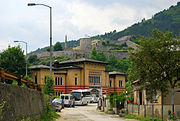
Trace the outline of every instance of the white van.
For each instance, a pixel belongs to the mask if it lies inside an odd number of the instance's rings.
[[[65,106],[72,107],[73,103],[73,96],[70,94],[61,94],[60,97],[63,101],[64,105]]]

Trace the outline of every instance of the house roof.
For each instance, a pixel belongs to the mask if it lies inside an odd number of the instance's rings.
[[[82,69],[82,67],[74,66],[67,66],[63,67],[55,68],[53,69],[58,70],[71,69]]]
[[[140,81],[140,80],[136,80],[131,83],[134,84],[141,82]]]
[[[34,65],[29,67],[31,69],[49,69],[51,67],[44,65]]]
[[[69,64],[81,62],[90,62],[95,63],[106,64],[110,64],[108,62],[100,61],[91,59],[81,58],[79,59],[75,59],[61,62],[57,62],[56,60],[56,64],[62,65],[65,64]]]
[[[51,69],[56,70],[70,69],[82,69],[82,67],[74,66],[66,66],[64,67],[54,68],[54,67]],[[34,65],[32,66],[28,67],[31,69],[49,69],[51,67],[44,65]]]
[[[113,71],[114,72],[109,72],[109,75],[126,75],[126,74],[121,72]]]

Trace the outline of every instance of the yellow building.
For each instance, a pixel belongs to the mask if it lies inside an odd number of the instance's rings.
[[[80,58],[82,59],[77,59],[61,62],[56,61],[53,65],[53,77],[54,81],[55,95],[59,95],[63,93],[69,93],[73,90],[80,89],[96,89],[99,93],[101,95],[104,93],[108,94],[112,92],[116,92],[119,93],[125,90],[125,74],[120,72],[110,72],[106,71],[105,66],[110,63],[90,59]],[[40,65],[35,65],[30,67],[30,68],[32,72],[31,78],[33,78],[35,82],[42,85],[44,80],[46,76],[50,75],[48,66]]]
[[[162,95],[161,97],[161,92],[159,91],[155,92],[157,93],[152,96],[153,102],[151,102],[147,101],[146,96],[146,91],[147,90],[143,89],[143,85],[141,85],[139,80],[137,80],[133,82],[134,88],[134,102],[135,102],[140,105],[154,104],[155,105],[161,105]],[[174,104],[176,105],[180,105],[180,88],[175,88],[174,95]],[[164,100],[163,101],[164,105],[171,105],[171,90],[169,87],[169,93],[164,96]]]

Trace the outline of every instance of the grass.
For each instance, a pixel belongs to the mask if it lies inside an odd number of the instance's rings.
[[[106,111],[105,114],[108,114],[108,111]]]
[[[151,117],[142,117],[137,115],[127,114],[124,118],[130,119],[134,119],[142,121],[162,121],[160,119]]]
[[[52,109],[49,105],[46,105],[46,107],[42,116],[40,120],[38,121],[53,121],[53,120],[58,118],[61,116],[59,115],[53,110]]]

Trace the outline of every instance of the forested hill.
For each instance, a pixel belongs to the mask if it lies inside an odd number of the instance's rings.
[[[80,40],[72,40],[67,42],[68,48],[72,48],[76,47],[80,45]],[[28,54],[30,55],[37,52],[42,52],[47,51],[47,48],[49,47],[45,47],[43,48],[39,48],[36,50],[29,53]],[[61,42],[62,47],[65,48],[65,42]]]
[[[122,31],[118,32],[117,33],[115,29],[114,31],[109,33],[105,33],[104,35],[98,35],[91,38],[95,39],[99,39],[103,40],[107,39],[112,40],[116,40],[121,37],[128,35],[133,35],[137,37],[140,36],[150,36],[150,30],[154,29],[155,28],[159,29],[161,32],[165,32],[169,31],[174,33],[175,36],[179,36],[180,34],[180,2],[178,2],[176,6],[171,6],[169,9],[165,10],[162,11],[156,14],[150,19],[146,20],[144,19],[143,18],[141,22],[133,24],[133,25]]]

